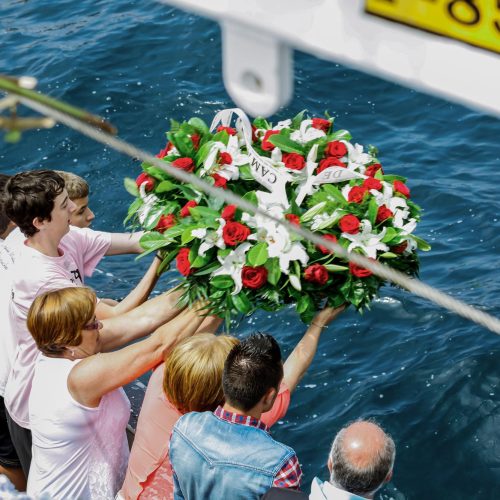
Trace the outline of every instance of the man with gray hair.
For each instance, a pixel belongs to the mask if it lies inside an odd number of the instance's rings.
[[[395,445],[392,439],[382,428],[372,421],[359,420],[341,429],[334,439],[328,460],[328,468],[330,472],[329,482],[322,482],[317,476],[313,480],[309,500],[354,500],[373,499],[376,491],[391,479],[395,457]],[[294,498],[286,491],[273,488],[262,499],[269,500],[290,499]],[[307,498],[306,494],[299,498]]]

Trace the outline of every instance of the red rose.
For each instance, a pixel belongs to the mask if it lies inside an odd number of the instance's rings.
[[[172,164],[175,167],[190,173],[194,171],[195,167],[195,165],[192,159],[188,157],[182,157],[173,161]]]
[[[313,264],[305,269],[304,274],[304,279],[309,282],[320,285],[320,286],[325,285],[328,280],[328,271],[323,265],[319,264]]]
[[[346,155],[347,153],[347,148],[345,144],[339,141],[334,141],[328,143],[325,150],[325,155],[340,158]]]
[[[178,270],[183,276],[187,276],[191,274],[193,270],[191,267],[189,260],[190,249],[186,247],[180,249],[178,254],[176,258],[176,265]]]
[[[349,192],[348,197],[348,202],[353,203],[360,203],[362,202],[364,197],[367,192],[366,188],[362,186],[353,186]]]
[[[350,261],[349,266],[350,273],[356,277],[360,278],[364,278],[372,275],[373,273],[369,270],[360,266],[357,265]]]
[[[393,216],[393,212],[388,208],[384,205],[383,205],[378,208],[376,219],[376,223],[380,223],[384,221]]]
[[[155,186],[155,182],[154,178],[153,178],[144,172],[137,177],[135,182],[138,188],[144,183],[146,183],[145,186],[145,191],[151,191],[153,190]]]
[[[219,160],[218,161],[219,165],[231,165],[233,160],[232,157],[229,153],[225,152],[221,152],[219,156]]]
[[[226,131],[228,134],[229,135],[236,135],[237,133],[236,129],[234,128],[223,126],[219,126],[218,128],[217,126],[216,132]]]
[[[305,166],[305,160],[303,156],[299,154],[295,153],[284,153],[282,156],[282,160],[286,167],[290,169],[297,170],[302,170]]]
[[[405,241],[398,245],[392,246],[391,245],[390,249],[393,253],[397,254],[401,254],[406,250],[408,246],[408,242],[406,241]]]
[[[345,232],[351,234],[357,234],[359,231],[360,222],[358,218],[351,214],[349,214],[342,217],[339,222],[339,226],[342,232]]]
[[[367,190],[371,190],[372,189],[377,190],[381,190],[383,186],[381,182],[377,179],[371,178],[373,177],[368,177],[368,178],[364,180],[363,185]]]
[[[275,147],[275,145],[268,141],[269,137],[276,134],[280,134],[278,130],[267,130],[262,140],[261,146],[263,150],[268,151],[272,151]]]
[[[231,221],[234,218],[236,210],[236,206],[234,205],[227,205],[223,210],[220,217],[227,221]]]
[[[312,127],[316,129],[322,130],[323,132],[328,133],[331,123],[329,120],[320,118],[313,118],[312,121]]]
[[[244,286],[251,289],[257,289],[262,287],[267,281],[267,277],[268,273],[266,268],[263,266],[253,267],[247,266],[243,266],[241,274],[243,287]]]
[[[327,168],[337,166],[341,167],[346,168],[346,167],[345,163],[341,162],[338,158],[334,157],[328,157],[320,161],[319,165],[316,170],[316,174],[320,173]]]
[[[285,217],[289,222],[296,225],[300,225],[300,217],[294,214],[286,214]]]
[[[155,230],[161,233],[163,233],[168,229],[174,226],[176,222],[175,217],[172,213],[167,215],[162,215],[159,220],[156,226],[155,225]]]
[[[379,169],[383,175],[383,172],[381,164],[377,163],[376,163],[367,167],[364,174],[370,177],[374,177],[377,171],[378,173]]]
[[[222,236],[225,244],[230,246],[234,246],[246,240],[250,233],[250,229],[246,226],[238,222],[230,221],[226,223],[223,229]]]
[[[395,180],[393,184],[394,190],[399,193],[408,198],[410,198],[410,191],[408,187],[402,182],[401,181]]]
[[[196,201],[192,200],[190,200],[184,205],[180,211],[180,215],[181,217],[185,217],[190,216],[190,208],[195,207],[198,205]]]
[[[199,146],[200,140],[201,139],[199,134],[193,134],[192,136],[191,134],[191,139],[193,146],[195,150],[198,150]]]
[[[220,187],[224,189],[228,188],[227,187],[227,179],[215,173],[211,177],[215,180],[214,185],[216,187]]]
[[[257,138],[256,134],[257,128],[253,125],[251,126],[252,132],[252,141],[253,143],[257,142]]]
[[[325,239],[334,243],[337,243],[337,237],[333,235],[329,234],[325,234],[320,236]],[[327,254],[334,253],[328,249],[323,245],[317,245],[316,247],[324,254]]]
[[[164,149],[163,149],[155,156],[160,159],[161,159],[168,155],[169,151],[173,149],[173,145],[169,142],[168,141]]]

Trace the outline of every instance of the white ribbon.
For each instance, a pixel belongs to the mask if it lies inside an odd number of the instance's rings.
[[[286,176],[273,166],[270,160],[259,155],[252,147],[252,130],[250,121],[245,113],[239,108],[224,109],[217,113],[212,122],[210,129],[213,134],[219,123],[227,127],[231,122],[234,113],[238,118],[237,128],[242,131],[249,159],[249,164],[252,175],[257,182],[269,190],[274,196],[276,201],[283,205],[284,208],[288,208],[289,204],[286,194]]]

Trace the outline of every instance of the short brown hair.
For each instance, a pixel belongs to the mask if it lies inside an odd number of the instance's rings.
[[[33,171],[22,172],[13,176],[7,181],[5,189],[5,210],[8,218],[18,225],[23,234],[27,237],[32,236],[39,231],[33,224],[33,220],[37,218],[41,220],[51,220],[51,213],[54,208],[54,199],[63,192],[65,186],[63,178],[55,172],[50,170],[31,170]]]
[[[82,340],[81,332],[84,326],[93,319],[96,303],[96,295],[90,288],[82,287],[70,287],[44,293],[35,298],[28,312],[27,323],[28,328],[36,343],[39,350],[46,354],[61,354],[67,346],[78,346]]]
[[[5,212],[5,199],[6,195],[5,190],[5,186],[7,182],[11,176],[4,174],[0,174],[0,235],[5,232],[9,224],[10,220],[7,216]]]
[[[224,402],[222,386],[222,375],[225,359],[230,351],[239,341],[234,337],[223,335],[216,336],[208,333],[201,333],[187,339],[176,346],[168,356],[165,363],[164,380],[163,387],[168,400],[183,413],[194,411],[214,411],[216,407]]]
[[[73,173],[59,170],[54,171],[63,178],[65,183],[65,187],[68,193],[69,198],[73,200],[86,197],[89,195],[89,186],[87,182],[81,177]]]

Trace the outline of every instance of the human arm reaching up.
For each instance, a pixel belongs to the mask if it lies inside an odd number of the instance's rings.
[[[204,320],[198,313],[195,305],[193,309],[185,309],[171,321],[157,329],[151,336],[139,342],[127,346],[113,352],[92,355],[84,359],[72,369],[68,382],[68,387],[73,398],[81,404],[91,407],[95,407],[99,405],[101,397],[115,389],[131,382],[161,362],[166,352],[172,348],[180,341],[189,336],[194,334]]]
[[[288,357],[283,366],[284,370],[284,381],[292,394],[297,385],[304,375],[309,367],[316,353],[319,340],[323,329],[327,327],[347,306],[343,305],[337,308],[332,308],[328,307],[317,313],[304,335]]]
[[[139,243],[140,238],[143,236],[144,232],[136,232],[132,233],[109,233],[111,236],[111,243],[105,255],[109,256],[112,255],[129,254],[134,253],[138,254],[143,252],[143,250]]]
[[[157,282],[159,278],[158,270],[162,261],[158,256],[155,256],[150,266],[140,281],[132,291],[121,301],[113,305],[102,300],[97,304],[96,311],[97,317],[101,320],[118,316],[130,311],[146,301]]]

